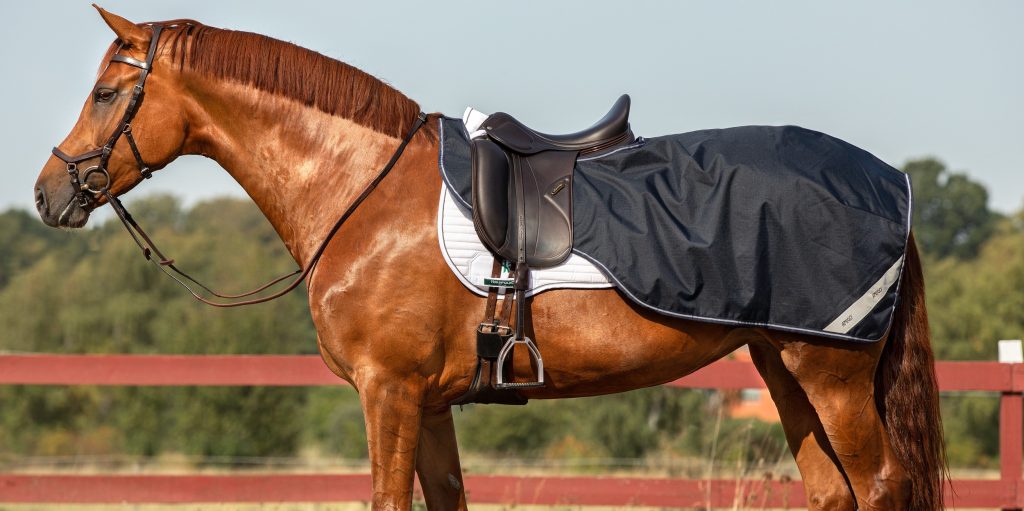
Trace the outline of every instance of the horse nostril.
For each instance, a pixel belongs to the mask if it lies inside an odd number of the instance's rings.
[[[46,213],[47,209],[47,203],[45,193],[41,187],[37,187],[35,195],[35,201],[37,209],[40,213]]]

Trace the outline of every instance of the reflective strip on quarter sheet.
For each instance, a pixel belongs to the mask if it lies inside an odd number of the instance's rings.
[[[887,290],[898,280],[904,257],[902,255],[870,289],[822,330],[828,332],[845,334],[865,318],[885,295]]]

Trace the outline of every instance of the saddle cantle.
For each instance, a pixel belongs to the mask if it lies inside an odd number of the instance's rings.
[[[507,113],[496,113],[486,118],[471,143],[473,214],[475,228],[485,246],[502,259],[534,267],[556,266],[570,256],[572,245],[572,173],[578,155],[606,150],[632,142],[633,138],[628,122],[630,99],[628,95],[622,95],[603,118],[587,129],[567,135],[548,135],[531,129]]]

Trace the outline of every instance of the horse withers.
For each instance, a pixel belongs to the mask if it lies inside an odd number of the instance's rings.
[[[41,220],[54,227],[84,227],[92,211],[129,190],[182,154],[202,154],[217,161],[254,199],[301,267],[311,262],[337,219],[387,164],[417,122],[418,104],[359,69],[287,43],[256,34],[219,29],[188,20],[137,25],[101,9],[100,14],[116,35],[76,125],[41,170],[34,193]],[[775,401],[812,509],[934,510],[942,508],[945,464],[920,262],[911,237],[899,286],[899,300],[890,330],[879,343],[858,343],[766,328],[700,322],[661,315],[630,302],[618,290],[556,290],[533,296],[526,332],[543,346],[545,387],[523,389],[524,397],[540,399],[606,394],[662,384],[693,372],[746,344]],[[327,366],[359,391],[366,422],[375,509],[410,509],[415,472],[430,510],[467,508],[450,405],[469,388],[476,364],[475,333],[484,301],[464,289],[437,252],[438,116],[433,114],[409,142],[393,169],[339,229],[306,282],[320,351]],[[515,353],[514,373],[527,375],[532,368],[525,353]],[[415,287],[409,286],[409,270],[415,268]]]

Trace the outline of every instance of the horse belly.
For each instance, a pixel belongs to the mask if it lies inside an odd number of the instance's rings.
[[[531,308],[530,334],[537,344],[544,358],[547,386],[523,393],[531,398],[552,398],[607,394],[662,384],[690,373],[726,355],[747,342],[754,334],[748,329],[671,318],[644,310],[626,300],[615,290],[556,290],[535,296]],[[517,374],[527,374],[531,370],[526,352],[516,352],[515,367]]]

